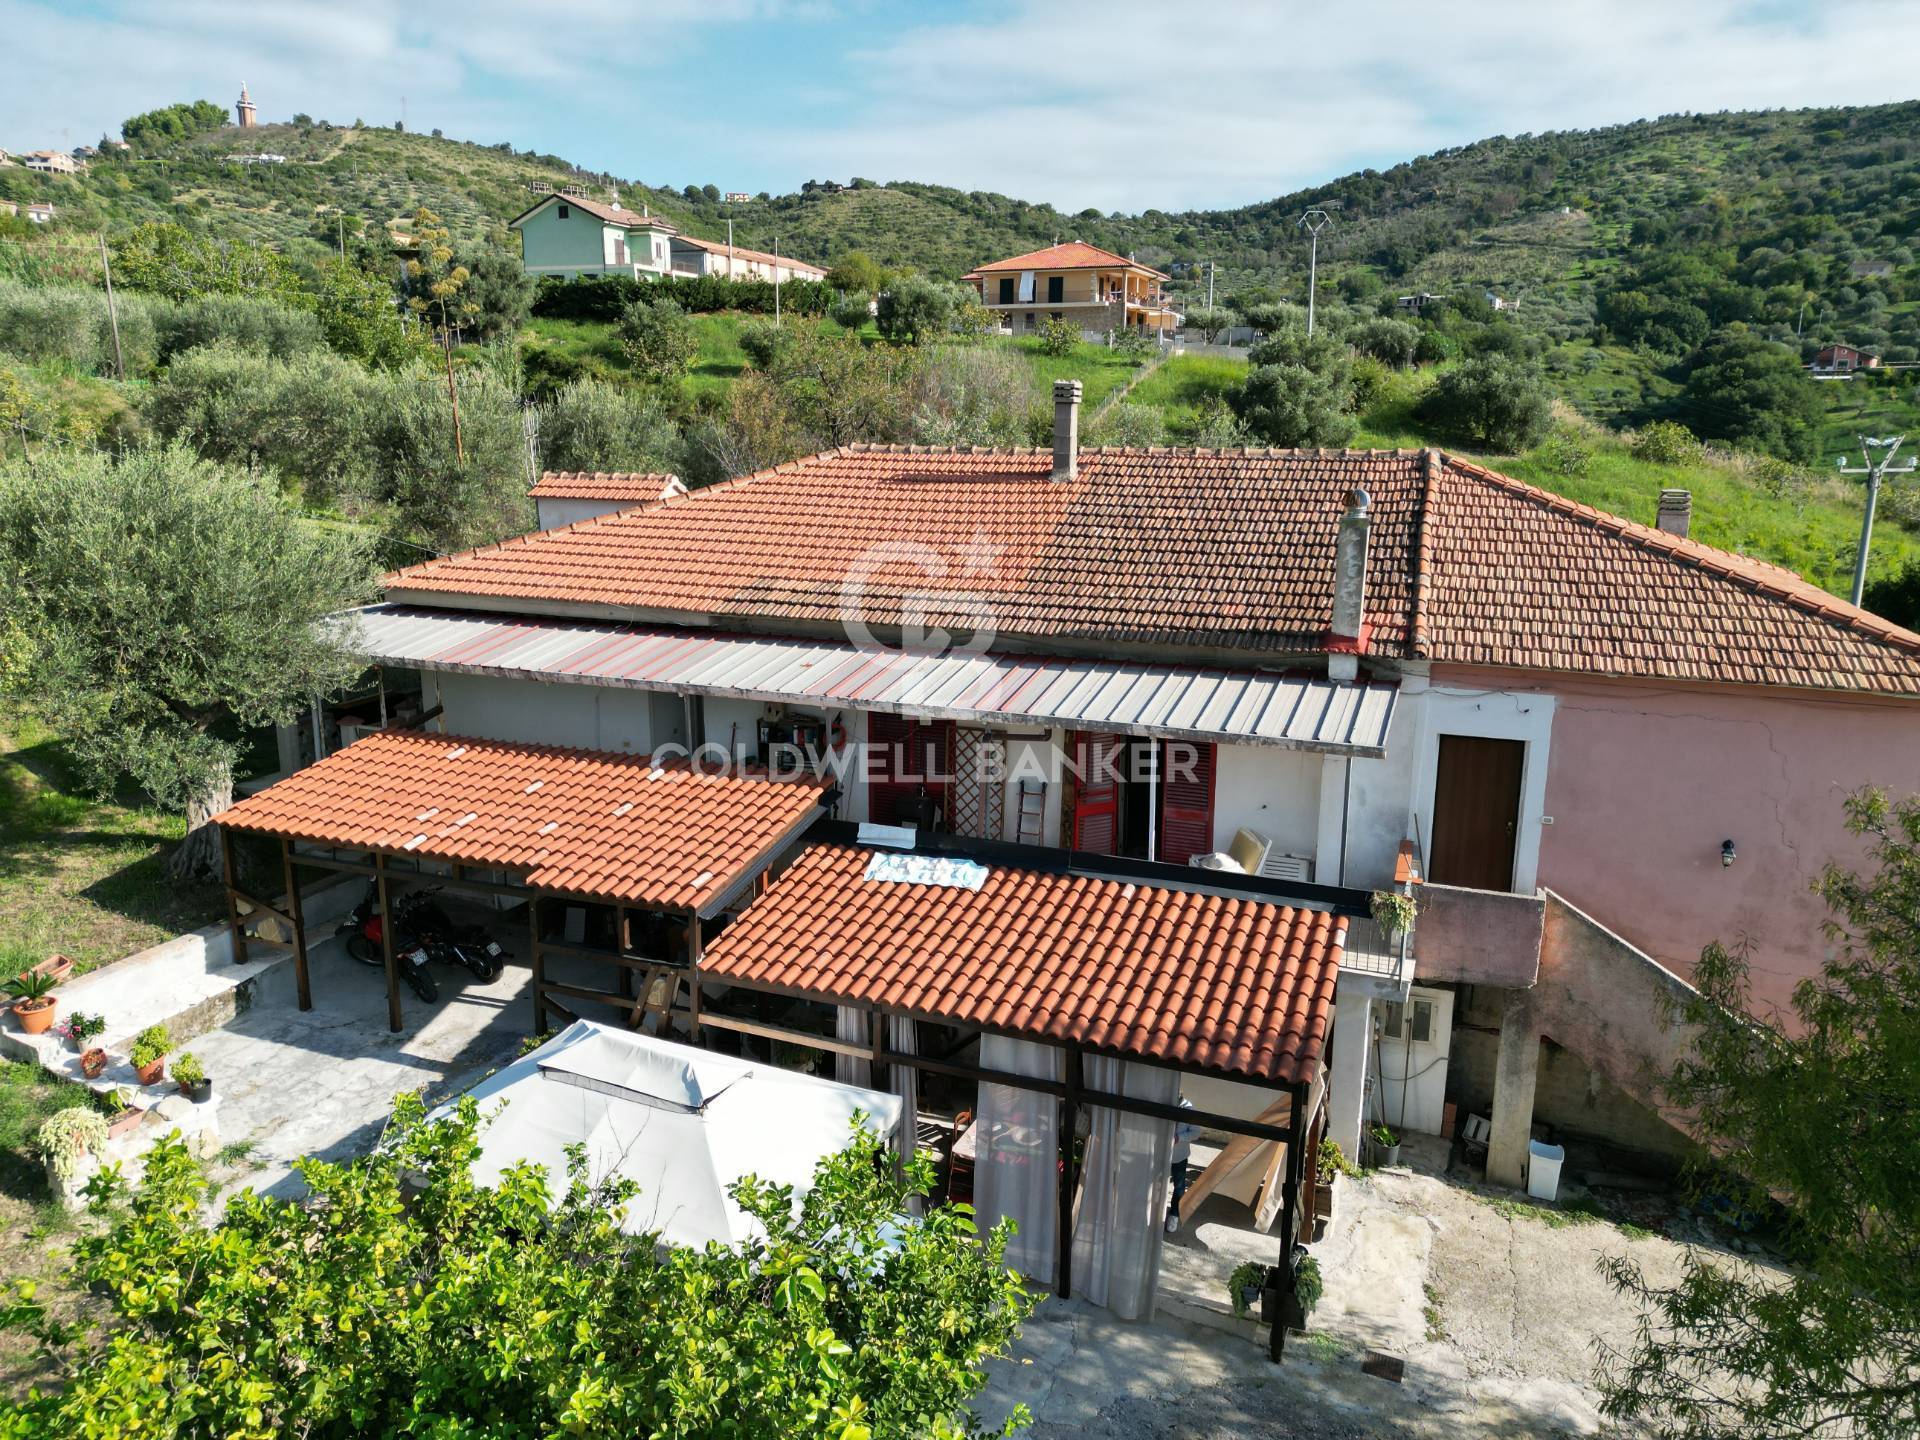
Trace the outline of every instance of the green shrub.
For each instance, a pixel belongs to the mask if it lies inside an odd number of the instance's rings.
[[[1658,420],[1638,430],[1632,441],[1631,452],[1635,458],[1648,463],[1665,464],[1682,464],[1697,458],[1700,451],[1699,442],[1685,426],[1671,420]]]
[[[1080,342],[1080,330],[1077,324],[1063,318],[1049,318],[1040,323],[1037,333],[1039,350],[1048,356],[1063,357],[1072,353]]]
[[[895,343],[916,345],[930,337],[945,333],[960,297],[954,287],[917,274],[898,280],[881,293],[877,303],[876,324],[882,336]]]
[[[1502,355],[1468,360],[1441,375],[1432,389],[1420,401],[1415,412],[1420,421],[1450,441],[1507,454],[1517,453],[1540,441],[1551,421],[1551,400],[1539,369]]]
[[[772,368],[780,350],[791,338],[793,331],[789,327],[778,326],[767,320],[752,320],[741,325],[739,332],[739,345],[751,363],[758,368],[764,370]]]
[[[1314,371],[1298,364],[1266,364],[1254,366],[1239,389],[1229,398],[1237,416],[1253,437],[1268,444],[1283,447],[1339,446],[1353,434],[1355,422],[1349,411],[1351,399],[1350,375],[1343,372],[1334,374]]]
[[[184,1051],[177,1056],[169,1067],[171,1076],[179,1085],[186,1086],[200,1083],[206,1079],[206,1072],[201,1061],[191,1051]]]
[[[1532,452],[1534,460],[1544,468],[1557,475],[1573,478],[1584,476],[1590,467],[1593,457],[1593,450],[1582,435],[1568,427],[1557,427]]]
[[[698,332],[684,309],[669,299],[637,299],[622,312],[620,322],[622,348],[633,368],[648,379],[663,381],[679,377],[688,371],[697,357],[699,348]]]
[[[857,331],[863,328],[871,317],[870,300],[865,294],[848,296],[834,303],[828,313],[834,323],[849,331]]]
[[[1124,401],[1113,406],[1098,417],[1091,429],[1090,442],[1097,445],[1140,448],[1165,443],[1165,429],[1162,414],[1156,407]]]
[[[653,396],[598,380],[583,378],[565,387],[540,409],[539,438],[543,468],[580,471],[653,471],[673,469],[678,462],[679,436],[671,420]]]

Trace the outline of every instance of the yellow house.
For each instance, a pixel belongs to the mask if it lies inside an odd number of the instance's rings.
[[[1081,242],[1071,241],[979,267],[962,278],[976,287],[986,308],[1017,332],[1032,330],[1049,317],[1075,321],[1084,330],[1106,330],[1128,326],[1171,331],[1183,320],[1162,288],[1168,276],[1133,260]]]

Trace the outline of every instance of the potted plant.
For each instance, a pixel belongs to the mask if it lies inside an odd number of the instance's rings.
[[[1369,1138],[1374,1146],[1376,1162],[1379,1166],[1391,1166],[1398,1163],[1399,1140],[1395,1132],[1384,1123],[1374,1127],[1369,1133]]]
[[[1284,1322],[1289,1330],[1304,1331],[1308,1317],[1324,1293],[1323,1279],[1316,1259],[1297,1246],[1293,1267],[1293,1291],[1284,1298]]]
[[[1258,1302],[1265,1280],[1267,1267],[1255,1261],[1246,1261],[1235,1267],[1228,1279],[1229,1298],[1236,1318],[1246,1318]]]
[[[44,1122],[35,1136],[35,1147],[46,1166],[55,1189],[67,1188],[78,1177],[83,1162],[90,1156],[96,1158],[103,1154],[109,1137],[109,1127],[104,1117],[91,1105],[76,1105],[57,1112]]]
[[[134,1038],[129,1057],[140,1085],[158,1084],[163,1075],[165,1058],[171,1044],[170,1032],[164,1024],[155,1024],[144,1029]]]
[[[189,1051],[180,1053],[171,1066],[171,1074],[180,1092],[195,1103],[203,1103],[212,1096],[212,1080],[206,1075],[203,1065],[193,1053]]]
[[[90,1048],[90,1042],[105,1031],[106,1021],[103,1015],[75,1011],[64,1021],[53,1027],[54,1033],[61,1035],[75,1051],[84,1052]]]
[[[1319,1144],[1316,1160],[1316,1180],[1315,1213],[1317,1217],[1330,1217],[1332,1210],[1334,1181],[1341,1173],[1352,1177],[1358,1171],[1347,1159],[1342,1148],[1337,1141],[1323,1137]]]
[[[1389,944],[1412,929],[1417,911],[1413,897],[1396,891],[1382,890],[1371,893],[1370,908],[1372,916]]]
[[[57,1000],[53,992],[56,983],[50,975],[37,970],[28,970],[6,983],[6,991],[15,999],[11,1009],[25,1034],[42,1034],[51,1027],[57,1012]]]
[[[80,1062],[83,1075],[88,1079],[97,1079],[104,1071],[109,1061],[109,1056],[103,1048],[93,1047],[84,1051]]]
[[[134,1132],[145,1117],[146,1112],[143,1108],[129,1104],[118,1090],[106,1098],[110,1108],[107,1119],[109,1139],[117,1139]]]

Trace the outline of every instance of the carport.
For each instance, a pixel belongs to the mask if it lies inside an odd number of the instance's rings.
[[[1335,983],[1349,924],[1365,915],[1365,892],[1240,877],[1221,885],[1211,871],[935,835],[905,853],[861,842],[861,826],[824,823],[749,908],[706,948],[693,977],[692,1030],[724,1030],[831,1053],[865,1069],[873,1086],[901,1088],[899,1071],[946,1076],[1021,1093],[1050,1146],[1043,1166],[1026,1157],[1029,1178],[1045,1170],[1052,1215],[1030,1210],[1022,1225],[1052,1232],[1022,1270],[1051,1275],[1058,1295],[1071,1295],[1083,1226],[1074,1206],[1094,1192],[1074,1154],[1077,1121],[1103,1111],[1167,1124],[1191,1123],[1256,1142],[1276,1142],[1269,1183],[1278,1196],[1279,1263],[1268,1272],[1275,1303],[1291,1294],[1293,1245],[1313,1224],[1312,1156],[1324,1127],[1325,1063]],[[1274,1092],[1255,1118],[1183,1107],[1163,1083],[1169,1075],[1231,1080]],[[715,990],[740,990],[834,1007],[833,1035],[744,1015]],[[921,1052],[899,1022],[926,1022],[983,1036],[979,1065]],[[1017,1070],[986,1064],[987,1036],[1016,1043],[994,1053],[1018,1057]],[[1287,1328],[1276,1316],[1268,1346],[1278,1360]],[[982,1144],[991,1149],[982,1101]]]
[[[815,782],[652,762],[647,756],[482,740],[415,730],[376,732],[220,813],[229,925],[237,958],[247,958],[246,914],[256,912],[278,918],[291,934],[299,1008],[312,1009],[300,875],[312,871],[364,876],[376,885],[381,915],[391,915],[392,886],[419,879],[455,891],[528,902],[535,1032],[545,1031],[549,1010],[572,1022],[580,1001],[613,1006],[638,1025],[659,981],[669,981],[664,1011],[701,953],[701,924],[734,905],[788,843],[821,815],[831,793]],[[610,949],[552,940],[542,934],[542,905],[569,902],[612,906],[615,942]],[[255,834],[278,839],[285,899],[276,905],[240,886],[234,835]],[[602,989],[548,980],[545,957],[573,954],[619,968],[619,988]],[[394,927],[385,925],[382,946],[390,1029],[403,1028]],[[643,916],[661,916],[668,939],[649,950],[634,942],[635,923]]]

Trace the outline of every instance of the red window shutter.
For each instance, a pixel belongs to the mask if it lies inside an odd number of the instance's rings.
[[[923,792],[944,801],[952,770],[954,727],[951,721],[916,721],[900,716],[874,712],[867,715],[869,752],[867,760],[868,818],[877,824],[911,823],[916,812],[912,804]]]
[[[1157,858],[1164,863],[1185,865],[1195,856],[1213,851],[1215,771],[1215,748],[1211,743],[1178,742],[1185,749],[1177,754],[1180,760],[1192,754],[1192,766],[1183,766],[1184,774],[1175,775],[1175,761],[1166,742],[1160,743],[1157,758],[1161,774],[1161,800]]]
[[[1125,738],[1117,735],[1079,733],[1075,740],[1076,782],[1072,848],[1089,853],[1111,855],[1117,852],[1120,767],[1124,760]]]

